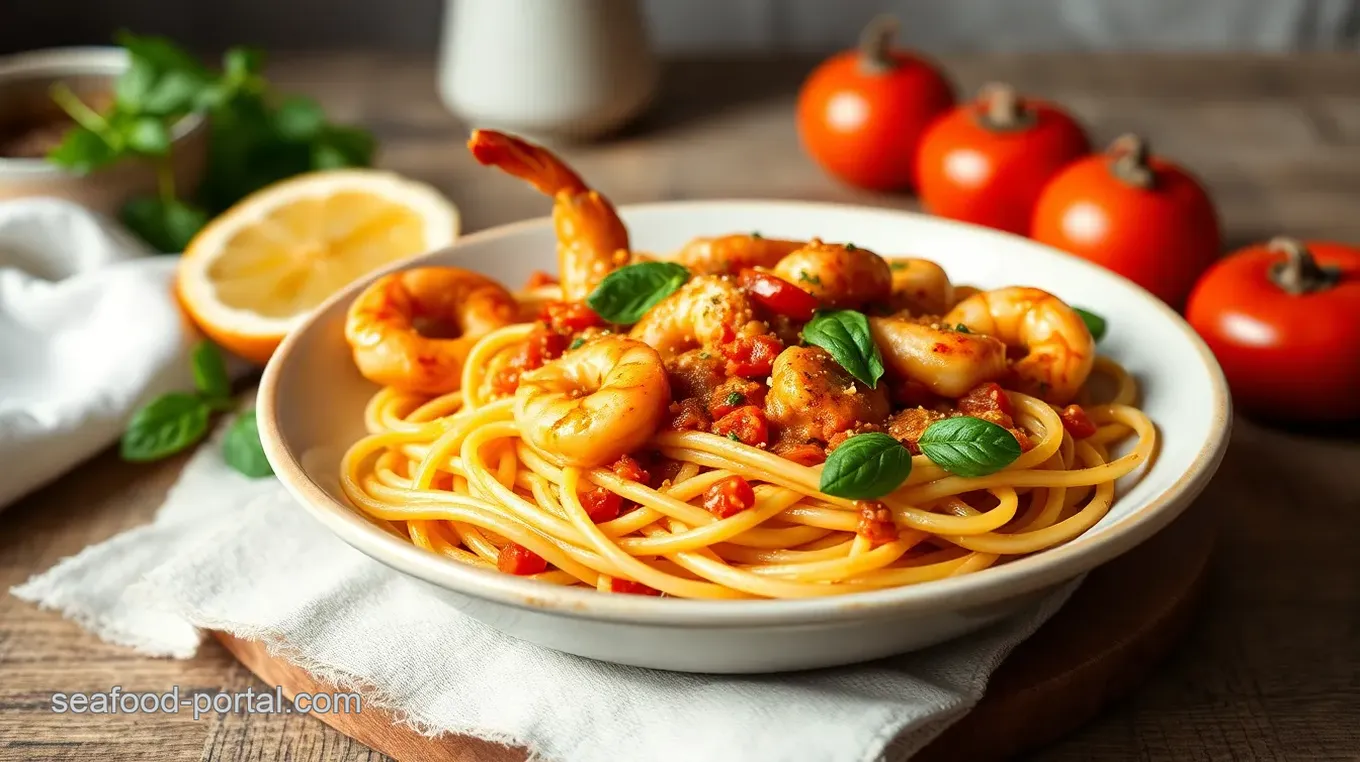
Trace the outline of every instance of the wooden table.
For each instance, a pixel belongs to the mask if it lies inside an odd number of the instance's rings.
[[[1287,433],[1240,420],[1221,472],[1202,499],[1215,502],[1225,517],[1207,604],[1186,642],[1136,693],[1066,740],[1033,756],[1043,760],[1360,759],[1360,443],[1356,431]],[[1191,165],[1208,184],[1222,212],[1231,246],[1281,233],[1360,240],[1360,57],[968,56],[942,59],[965,92],[996,78],[1071,106],[1101,142],[1130,129],[1148,136],[1156,149]],[[53,715],[48,708],[53,691],[146,690],[231,690],[262,685],[212,642],[189,661],[154,660],[102,643],[71,623],[5,595],[0,596],[0,759],[353,760],[382,758],[309,717],[293,715],[216,716],[196,722],[186,715]],[[791,118],[792,96],[810,61],[680,62],[668,68],[660,104],[644,122],[612,142],[565,151],[585,176],[619,203],[684,198],[765,197],[816,199],[910,207],[912,200],[844,189],[822,176],[799,152]],[[363,122],[381,137],[382,165],[435,184],[461,206],[467,231],[548,213],[547,202],[525,186],[476,167],[462,147],[466,132],[436,101],[431,60],[345,55],[278,58],[272,74],[284,89],[314,94],[338,119]],[[0,587],[5,589],[86,546],[148,521],[182,465],[182,458],[154,466],[128,466],[108,452],[0,514]]]

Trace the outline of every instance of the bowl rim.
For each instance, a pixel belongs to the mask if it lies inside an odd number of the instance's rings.
[[[307,476],[298,456],[286,444],[279,425],[279,385],[294,349],[324,315],[384,274],[416,266],[453,249],[553,225],[549,216],[489,228],[463,237],[450,246],[381,268],[332,295],[286,337],[264,369],[257,396],[257,421],[265,454],[285,488],[311,515],[351,546],[391,568],[445,590],[525,610],[593,620],[681,627],[749,627],[881,618],[916,611],[956,610],[1016,598],[1076,577],[1140,544],[1175,519],[1206,486],[1224,456],[1231,427],[1232,409],[1226,381],[1208,346],[1175,311],[1139,286],[1103,268],[1020,236],[907,210],[842,203],[734,198],[717,200],[685,200],[619,206],[621,215],[676,211],[700,212],[705,208],[740,204],[773,206],[807,211],[870,211],[966,228],[969,234],[1016,239],[1065,259],[1070,266],[1121,279],[1184,334],[1198,353],[1210,382],[1213,408],[1210,434],[1185,470],[1169,488],[1154,496],[1137,512],[1109,526],[1092,542],[1072,542],[978,572],[914,585],[833,596],[793,599],[717,601],[598,594],[595,590],[551,585],[474,567],[432,554],[374,525],[350,505],[333,497]]]
[[[0,91],[20,81],[80,75],[115,78],[127,68],[129,59],[126,49],[116,46],[75,46],[38,49],[0,56]],[[51,164],[44,158],[0,157],[0,174],[9,178],[28,177],[76,176],[66,170]],[[188,114],[177,121],[171,128],[172,145],[205,126],[206,121],[201,114]]]

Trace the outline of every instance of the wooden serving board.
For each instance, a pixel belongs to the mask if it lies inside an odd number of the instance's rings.
[[[1103,706],[1129,692],[1170,649],[1187,627],[1205,583],[1216,522],[1211,505],[1197,505],[1152,540],[1091,573],[1066,606],[1028,640],[1019,646],[993,675],[987,693],[978,706],[917,756],[916,760],[999,759],[1050,743],[1093,717]],[[456,735],[431,739],[393,723],[390,713],[366,705],[362,713],[317,715],[334,729],[398,760],[441,762],[523,762],[525,751]],[[297,692],[330,691],[334,688],[268,651],[263,644],[216,632],[215,637],[239,660],[269,686],[281,686],[290,699]]]

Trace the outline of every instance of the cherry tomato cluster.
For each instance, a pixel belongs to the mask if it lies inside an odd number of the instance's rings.
[[[1093,153],[1081,123],[1056,104],[1019,95],[1007,85],[987,85],[973,102],[958,104],[948,78],[926,58],[892,48],[896,21],[883,16],[866,27],[858,48],[831,57],[812,72],[799,95],[796,124],[805,149],[827,172],[849,184],[875,190],[915,189],[924,207],[935,214],[1021,234],[1106,267],[1140,285],[1185,315],[1218,357],[1240,407],[1281,417],[1312,420],[1360,417],[1360,248],[1329,242],[1277,241],[1241,250],[1220,261],[1221,235],[1217,211],[1203,186],[1184,167],[1151,153],[1145,140],[1131,134],[1118,138],[1103,153]]]

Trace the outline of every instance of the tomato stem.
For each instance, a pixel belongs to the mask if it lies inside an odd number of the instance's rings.
[[[896,18],[888,13],[874,18],[862,31],[858,45],[860,70],[867,74],[880,75],[897,68],[897,63],[891,54],[891,48],[899,26]]]
[[[1147,190],[1155,186],[1155,174],[1149,163],[1150,149],[1146,140],[1135,134],[1126,134],[1117,138],[1111,143],[1107,153],[1111,160],[1110,166],[1112,174],[1118,179],[1134,187]]]
[[[977,98],[982,107],[978,113],[978,123],[986,129],[1000,132],[1017,131],[1027,129],[1035,123],[1035,114],[1027,108],[1013,87],[1004,83],[990,83],[982,87]]]
[[[1283,254],[1286,258],[1284,262],[1277,263],[1271,267],[1269,275],[1272,282],[1287,293],[1295,296],[1324,291],[1335,286],[1340,280],[1340,268],[1320,265],[1304,245],[1296,239],[1281,236],[1274,239],[1267,245],[1269,250]]]

